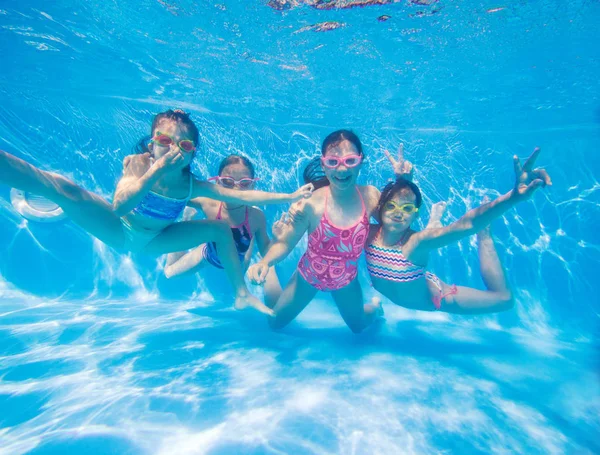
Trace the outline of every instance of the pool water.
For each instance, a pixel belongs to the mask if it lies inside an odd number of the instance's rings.
[[[543,148],[539,163],[550,172],[554,184],[492,224],[497,246],[516,296],[515,309],[498,315],[465,317],[405,310],[384,301],[385,319],[358,336],[348,331],[328,295],[321,293],[291,326],[273,333],[260,315],[232,310],[232,299],[219,270],[169,281],[162,276],[163,258],[119,254],[92,238],[67,219],[53,224],[27,222],[10,205],[10,187],[0,187],[0,454],[410,454],[459,453],[592,454],[600,452],[599,301],[595,287],[600,250],[596,227],[599,220],[600,56],[597,26],[600,4],[592,1],[558,2],[343,1],[255,0],[216,3],[184,0],[153,0],[81,3],[4,0],[0,5],[0,46],[4,64],[0,76],[0,148],[70,178],[110,199],[125,157],[147,130],[154,113],[173,107],[189,111],[201,130],[202,148],[192,170],[203,179],[213,174],[224,155],[240,151],[254,160],[261,189],[291,191],[301,184],[301,171],[328,133],[341,127],[354,129],[362,139],[367,159],[359,181],[381,187],[393,176],[382,151],[404,145],[425,198],[424,221],[433,202],[448,201],[447,224],[489,196],[509,191],[513,182],[512,154],[527,157],[536,145]],[[474,239],[467,239],[432,256],[431,269],[448,281],[482,288]],[[290,277],[306,243],[304,239],[278,270],[283,283]],[[366,297],[373,296],[363,264],[360,275]],[[286,206],[265,209],[269,222],[278,218]]]

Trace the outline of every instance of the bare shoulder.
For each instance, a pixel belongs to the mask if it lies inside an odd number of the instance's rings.
[[[193,202],[193,206],[202,210],[208,219],[215,219],[217,215],[218,210],[222,202],[210,198],[202,197],[196,197],[189,202]]]
[[[264,212],[259,208],[253,206],[248,208],[248,212],[249,222],[253,232],[262,227],[266,227],[266,218]]]
[[[378,224],[371,223],[369,226],[369,232],[367,242],[367,244],[370,244],[375,238],[380,228],[380,225]]]
[[[210,207],[213,201],[212,199],[201,197],[197,197],[189,200],[188,205],[202,210],[204,211],[206,207]]]
[[[377,207],[381,193],[375,186],[371,185],[359,185],[359,191],[360,191],[366,206],[369,212],[371,212]]]

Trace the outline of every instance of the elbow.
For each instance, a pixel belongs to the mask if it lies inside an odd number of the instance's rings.
[[[484,227],[479,228],[472,217],[466,215],[460,219],[457,223],[460,230],[461,231],[468,235],[471,235],[476,233]]]

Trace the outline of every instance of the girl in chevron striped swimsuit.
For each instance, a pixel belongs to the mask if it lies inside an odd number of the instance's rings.
[[[427,229],[417,232],[409,227],[417,217],[422,200],[418,187],[408,180],[400,179],[387,185],[382,192],[377,209],[381,220],[381,225],[371,225],[369,236],[365,250],[368,269],[375,289],[396,304],[408,308],[428,311],[439,310],[444,312],[469,314],[497,312],[513,308],[513,297],[509,287],[489,230],[490,223],[518,203],[531,197],[537,188],[551,184],[550,176],[542,169],[531,169],[539,153],[538,148],[522,167],[515,156],[516,183],[513,190],[468,212],[456,222],[442,228],[438,220],[431,220]],[[455,242],[472,234],[477,234],[480,269],[487,291],[447,284],[426,270],[429,252]],[[428,228],[437,222],[440,227]]]

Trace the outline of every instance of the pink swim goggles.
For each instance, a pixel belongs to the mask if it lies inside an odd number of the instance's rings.
[[[325,156],[321,157],[321,161],[324,166],[330,169],[334,169],[338,168],[342,164],[348,168],[352,168],[358,166],[362,161],[363,156],[359,155],[348,155],[344,157],[330,156]]]
[[[237,180],[230,176],[216,176],[208,179],[208,181],[215,181],[221,185],[226,188],[232,188],[237,187],[241,189],[247,189],[251,187],[255,182],[259,180],[258,178],[244,178]]]

